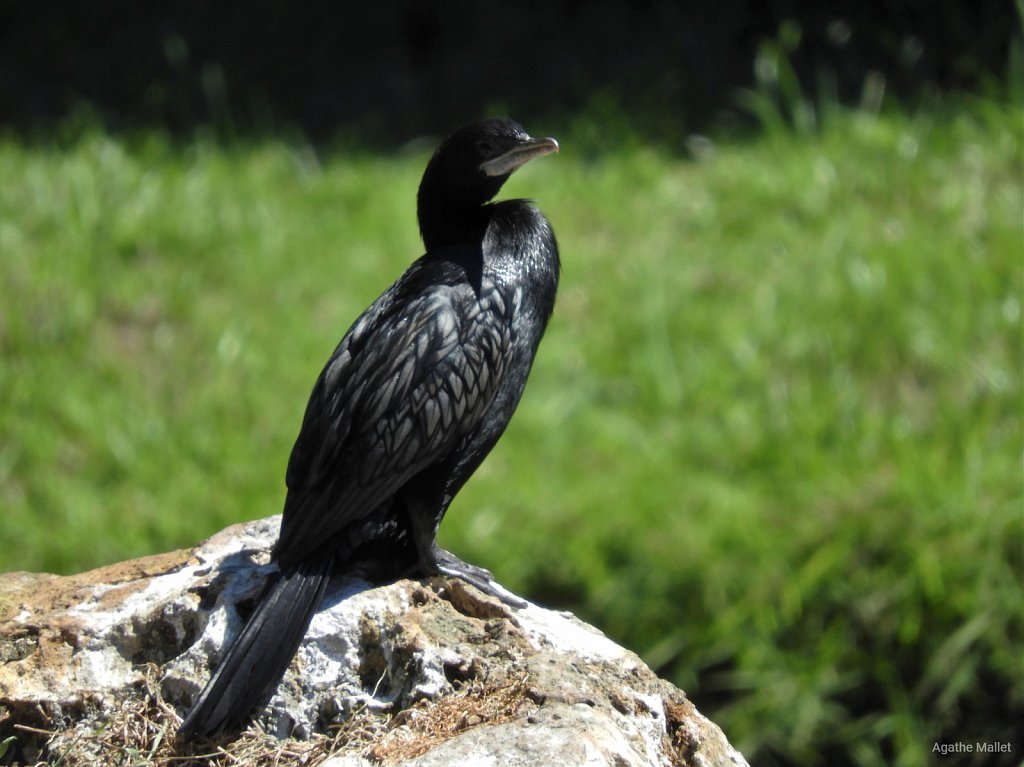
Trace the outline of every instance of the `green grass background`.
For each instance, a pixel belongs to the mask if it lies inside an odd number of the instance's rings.
[[[442,542],[524,595],[577,611],[691,693],[754,764],[952,765],[933,751],[935,742],[1010,741],[1019,764],[1024,697],[1021,327],[1024,245],[1021,106],[976,100],[913,115],[838,111],[812,130],[798,120],[771,125],[756,138],[694,143],[697,160],[580,121],[561,134],[563,151],[516,174],[503,195],[535,197],[555,224],[565,267],[558,305],[523,402],[500,445],[457,499],[442,529]],[[116,138],[91,128],[51,141],[0,140],[0,568],[69,572],[193,543],[228,524],[280,511],[284,468],[312,382],[350,321],[420,253],[413,201],[427,147],[379,157],[348,147],[320,154],[295,141],[175,144],[155,135]]]

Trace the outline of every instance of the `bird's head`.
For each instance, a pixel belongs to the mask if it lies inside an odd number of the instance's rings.
[[[483,205],[492,199],[512,173],[531,159],[559,151],[558,142],[552,138],[533,138],[515,121],[508,119],[492,119],[465,125],[449,135],[436,151],[427,166],[419,189],[418,200],[422,228],[424,215],[454,215]]]

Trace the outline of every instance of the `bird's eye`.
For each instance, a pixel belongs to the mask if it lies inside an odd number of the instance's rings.
[[[484,153],[489,154],[493,152],[494,148],[492,143],[486,140],[481,140],[478,144],[478,148]]]

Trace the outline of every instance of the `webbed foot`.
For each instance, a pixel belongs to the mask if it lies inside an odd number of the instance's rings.
[[[460,578],[485,593],[498,599],[511,607],[520,608],[526,607],[528,603],[524,600],[506,589],[494,580],[492,573],[485,569],[467,563],[446,550],[440,548],[435,545],[432,551],[434,562],[434,568],[438,574]]]

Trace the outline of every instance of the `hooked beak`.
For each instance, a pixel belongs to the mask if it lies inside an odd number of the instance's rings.
[[[519,144],[503,154],[481,164],[480,168],[488,176],[497,176],[508,175],[532,159],[560,151],[557,139],[547,137],[538,139],[530,138]]]

